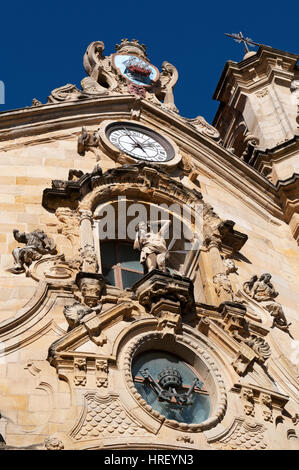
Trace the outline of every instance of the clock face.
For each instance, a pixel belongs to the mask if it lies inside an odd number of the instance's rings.
[[[171,160],[174,156],[175,153],[173,148],[169,142],[163,137],[157,133],[140,125],[133,124],[129,122],[117,122],[108,126],[106,130],[106,134],[110,142],[122,151],[134,158],[151,162],[162,163]]]

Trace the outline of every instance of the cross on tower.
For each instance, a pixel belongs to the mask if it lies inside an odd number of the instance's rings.
[[[235,41],[239,43],[243,43],[245,50],[246,53],[250,51],[248,44],[256,46],[258,46],[262,45],[253,41],[249,38],[245,38],[242,33],[241,31],[239,34],[233,33],[231,34],[225,33],[226,36],[232,37]]]

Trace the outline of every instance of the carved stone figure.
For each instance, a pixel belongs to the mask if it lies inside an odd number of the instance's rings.
[[[82,130],[80,135],[78,138],[78,153],[83,156],[84,156],[86,151],[91,150],[99,145],[99,138],[98,131],[95,131],[91,134],[89,134],[86,128],[87,127],[82,127]]]
[[[270,312],[271,316],[273,316],[273,322],[272,327],[277,327],[282,330],[287,331],[290,325],[287,321],[281,305],[274,300],[279,294],[275,289],[273,285],[270,281],[272,276],[268,273],[263,273],[259,278],[255,275],[248,281],[243,284],[243,289],[245,293],[251,297],[259,302],[263,302],[265,309]]]
[[[80,293],[74,293],[77,300],[74,304],[65,306],[63,312],[71,330],[80,324],[85,316],[94,312],[97,314],[101,313],[102,307],[100,300],[101,295],[104,285],[104,280],[99,276],[91,276],[86,273],[80,273],[77,276],[77,283]]]
[[[150,229],[150,225],[144,222],[139,222],[133,249],[137,249],[141,251],[140,259],[140,263],[144,265],[144,270],[145,274],[155,269],[158,269],[164,272],[167,272],[166,264],[166,260],[168,253],[166,243],[164,236],[170,225],[170,221],[162,221],[162,226],[159,232],[157,233]]]
[[[278,293],[275,290],[272,283],[271,284],[270,280],[272,276],[268,273],[263,273],[258,280],[256,280],[252,287],[251,293],[250,294],[255,300],[262,301],[272,300],[273,298],[277,297]]]
[[[32,263],[34,261],[41,259],[42,256],[46,254],[56,254],[57,252],[54,241],[46,235],[44,231],[38,229],[32,232],[28,233],[20,233],[16,228],[13,232],[14,238],[19,242],[27,245],[24,247],[18,247],[14,249],[12,253],[15,263],[13,267],[8,270],[16,274],[21,273],[26,271],[26,267],[29,267]]]

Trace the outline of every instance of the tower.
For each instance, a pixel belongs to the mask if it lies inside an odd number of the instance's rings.
[[[2,158],[1,288],[0,359],[1,408],[0,433],[6,448],[65,449],[298,449],[298,315],[297,310],[298,274],[298,218],[296,161],[297,137],[297,56],[264,46],[238,64],[228,61],[214,95],[221,103],[212,127],[201,115],[191,120],[180,115],[174,100],[174,87],[179,77],[176,67],[164,61],[160,69],[151,63],[144,45],[124,38],[111,55],[104,55],[104,42],[92,42],[82,59],[87,76],[81,80],[81,90],[71,83],[52,91],[45,105],[34,98],[32,107],[0,114],[0,154]]]

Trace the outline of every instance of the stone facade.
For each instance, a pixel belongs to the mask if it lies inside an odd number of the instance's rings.
[[[201,115],[194,119],[181,117],[175,105],[173,89],[178,77],[176,67],[164,61],[161,72],[148,61],[145,46],[135,41],[122,40],[115,53],[105,57],[102,41],[91,43],[83,59],[87,76],[81,81],[81,90],[69,84],[52,91],[46,104],[34,101],[32,107],[0,114],[0,194],[1,212],[0,235],[0,437],[7,449],[298,449],[298,362],[298,294],[299,290],[298,215],[298,83],[297,56],[264,46],[238,64],[228,61],[214,96],[222,102],[211,127]],[[161,228],[157,236],[145,228],[140,245],[142,265],[130,269],[138,276],[125,290],[122,260],[111,262],[116,282],[107,277],[107,246],[99,231],[103,208],[120,220],[123,209],[129,214],[128,233],[133,220],[133,205],[142,204],[148,223],[152,209],[164,203],[161,217],[169,216],[171,235],[179,219],[185,235],[170,242]],[[163,388],[163,380],[136,375],[131,366],[153,351],[163,355],[174,354],[182,368],[186,367],[201,381],[182,385],[178,371],[168,370],[168,380],[178,381],[172,390]],[[202,419],[181,420],[153,405],[141,391],[146,386],[164,402],[179,404],[198,400],[198,396],[209,397],[209,413]],[[109,129],[116,123],[122,123],[124,136],[130,135],[132,151],[126,151],[109,138]],[[159,160],[136,156],[137,150],[161,148],[172,151],[171,158]],[[132,236],[121,237],[119,225],[114,236],[133,246]],[[152,147],[143,146],[138,130],[153,141]],[[129,60],[126,70],[121,67],[124,57]],[[173,204],[182,209],[179,217]]]

